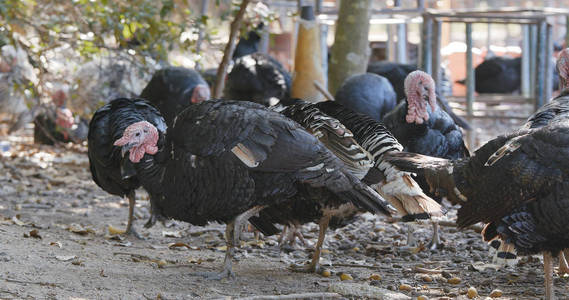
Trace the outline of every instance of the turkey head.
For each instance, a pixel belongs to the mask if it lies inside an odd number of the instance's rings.
[[[198,85],[194,87],[191,98],[191,103],[194,104],[200,103],[204,101],[209,100],[210,96],[210,90],[208,86],[203,84],[198,84]]]
[[[406,94],[407,106],[408,105],[406,119],[407,123],[411,123],[422,124],[429,119],[429,114],[427,108],[428,103],[434,112],[436,105],[435,83],[431,76],[424,72],[419,70],[416,71],[411,72],[406,78],[404,82],[404,89]]]
[[[569,48],[566,48],[559,53],[557,62],[556,66],[559,76],[559,89],[562,90],[569,87]]]
[[[115,141],[113,145],[122,147],[121,152],[123,156],[130,151],[129,158],[133,163],[138,163],[146,153],[153,155],[158,152],[157,142],[159,137],[158,130],[150,123],[146,121],[140,121],[130,125],[125,129],[121,138]]]

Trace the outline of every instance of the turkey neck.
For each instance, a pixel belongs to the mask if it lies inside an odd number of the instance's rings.
[[[154,195],[160,197],[163,193],[162,184],[165,167],[170,155],[172,147],[171,142],[169,142],[164,134],[160,133],[157,145],[158,147],[158,151],[155,155],[145,154],[139,163],[135,164],[137,176],[145,189],[150,195],[152,200]]]

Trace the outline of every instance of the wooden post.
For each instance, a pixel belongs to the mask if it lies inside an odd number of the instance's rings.
[[[239,34],[239,30],[248,5],[250,2],[250,0],[242,0],[239,11],[232,22],[230,28],[230,33],[229,40],[225,48],[223,58],[217,72],[216,81],[213,97],[215,99],[219,99],[221,96],[224,88],[225,82],[225,78],[227,71],[228,66],[231,59],[236,46],[236,39]]]

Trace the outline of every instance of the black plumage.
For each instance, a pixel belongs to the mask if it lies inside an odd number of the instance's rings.
[[[97,185],[110,194],[129,198],[129,221],[127,227],[127,233],[132,231],[132,220],[135,201],[135,190],[141,186],[133,166],[127,157],[123,157],[120,148],[113,145],[114,141],[121,137],[125,129],[133,123],[144,120],[150,122],[161,132],[166,132],[166,124],[156,108],[146,101],[141,99],[134,99],[118,98],[98,109],[93,116],[89,124],[88,141],[88,153],[91,175]]]
[[[154,207],[162,215],[202,226],[210,221],[228,222],[228,248],[224,270],[219,276],[231,275],[231,248],[237,245],[238,235],[245,221],[265,207],[281,203],[298,194],[297,185],[302,184],[307,188],[327,190],[343,202],[349,202],[371,211],[389,214],[388,205],[372,190],[344,169],[343,164],[313,136],[292,120],[254,103],[229,101],[208,101],[190,106],[180,113],[167,133],[165,143],[161,143],[163,134],[157,132],[157,145],[132,144],[128,136],[123,135],[122,143],[136,153],[150,146],[156,146],[159,150],[153,155],[147,154],[135,165],[138,177],[145,188],[156,200]],[[133,126],[128,135],[141,134],[146,127],[138,128]]]
[[[396,98],[398,103],[402,102],[406,97],[404,86],[405,79],[410,73],[420,69],[415,65],[398,63],[386,61],[377,61],[368,64],[367,72],[376,74],[384,77],[389,80],[396,94]],[[452,88],[448,78],[443,68],[441,69],[442,75],[442,82],[439,83],[439,87],[443,91],[437,91],[437,102],[442,109],[451,117],[458,126],[467,130],[471,129],[470,124],[463,118],[455,114],[449,104],[444,95],[452,92]],[[448,93],[442,93],[445,89]]]
[[[455,159],[469,156],[469,152],[464,143],[463,139],[463,135],[460,129],[449,115],[438,107],[433,111],[431,107],[427,106],[429,117],[427,121],[422,124],[410,123],[406,122],[407,108],[407,102],[403,101],[392,111],[383,118],[383,122],[393,135],[404,147],[405,151],[443,158]]]
[[[397,101],[399,101],[405,98],[404,81],[408,74],[414,71],[418,70],[417,66],[409,64],[398,63],[386,61],[376,61],[368,64],[367,72],[370,73],[376,74],[385,78],[391,83],[393,88],[396,93]]]
[[[247,101],[255,102],[267,106],[271,106],[275,105],[281,100],[290,98],[291,80],[291,76],[277,60],[267,54],[261,53],[255,53],[253,54],[244,56],[237,59],[232,69],[228,75],[224,91],[224,99]]]
[[[246,55],[257,53],[259,50],[259,45],[261,40],[261,36],[259,34],[262,29],[263,31],[264,23],[260,22],[255,29],[248,32],[246,36],[241,36],[235,48],[232,58],[235,60]]]
[[[386,78],[376,74],[369,73],[359,74],[348,77],[342,84],[336,93],[335,97],[335,101],[357,112],[366,113],[379,122],[384,115],[394,109],[397,102],[397,96],[391,84]]]
[[[463,228],[481,221],[487,224],[483,233],[484,239],[488,241],[497,238],[513,245],[518,253],[529,255],[543,251],[546,277],[546,299],[552,299],[551,256],[569,246],[569,218],[569,198],[566,194],[569,190],[569,124],[567,120],[569,116],[569,92],[565,91],[529,118],[527,123],[515,132],[498,137],[490,141],[476,151],[472,157],[453,161],[410,154],[395,154],[387,160],[407,170],[423,174],[431,186],[444,193],[462,205],[458,212],[457,224]]]
[[[475,68],[475,90],[479,93],[511,93],[520,90],[521,84],[521,58],[512,58],[496,56],[485,60]]]
[[[141,93],[140,97],[149,101],[157,107],[169,126],[171,124],[175,116],[188,105],[209,99],[210,94],[208,85],[201,75],[197,71],[181,67],[167,67],[154,73],[151,79]]]

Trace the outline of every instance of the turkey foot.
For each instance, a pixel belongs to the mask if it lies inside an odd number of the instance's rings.
[[[320,268],[319,259],[320,261],[321,248],[323,244],[330,219],[330,215],[325,215],[320,219],[319,226],[320,227],[318,240],[313,254],[311,263],[306,266],[293,266],[292,269],[293,271],[311,273],[320,273]]]
[[[219,272],[197,272],[189,274],[192,276],[199,276],[209,280],[220,280],[226,278],[231,279],[235,279],[236,277],[235,273],[232,270],[232,265],[233,253],[234,249],[228,245],[225,256],[223,269]]]
[[[554,300],[555,298],[554,288],[553,283],[553,260],[552,256],[550,252],[545,251],[544,253],[543,251],[544,270],[545,284],[545,300]]]
[[[443,248],[444,246],[440,240],[439,231],[439,225],[437,221],[432,221],[433,229],[433,233],[431,241],[428,245],[428,247],[430,250],[434,250]]]
[[[410,250],[417,247],[417,241],[414,232],[415,232],[415,228],[414,225],[416,225],[411,223],[411,222],[409,223],[407,223],[407,245],[406,245],[400,248],[403,250]]]
[[[249,218],[259,213],[265,206],[256,206],[239,215],[233,220],[226,225],[226,246],[227,246],[223,269],[219,273],[205,272],[199,272],[193,273],[190,275],[205,277],[203,278],[214,280],[220,280],[224,278],[228,278],[235,279],[235,275],[232,270],[233,252],[236,245],[239,245],[239,240],[240,234],[243,230]]]
[[[127,198],[129,202],[129,213],[127,226],[125,232],[126,235],[131,235],[141,240],[145,240],[145,238],[136,231],[133,227],[133,219],[134,209],[136,201],[135,195],[135,191],[133,189],[127,196]]]
[[[301,227],[297,224],[293,224],[295,225],[289,225],[285,226],[278,241],[279,245],[281,248],[287,245],[293,247],[295,246],[297,237],[304,247],[305,246],[307,245],[305,240],[299,228]]]
[[[561,275],[565,274],[569,274],[569,265],[567,261],[567,259],[569,256],[569,249],[562,250],[559,256],[559,265],[558,274]]]

